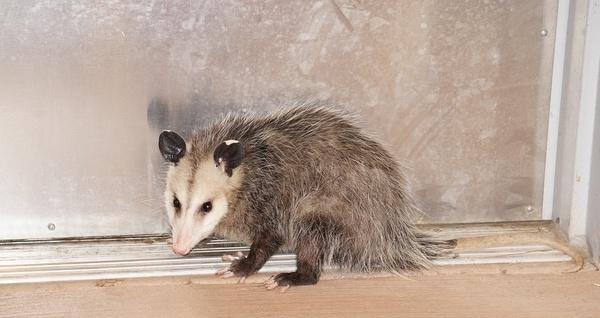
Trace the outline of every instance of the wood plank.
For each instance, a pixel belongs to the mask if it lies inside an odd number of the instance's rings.
[[[539,272],[528,273],[518,270],[513,273],[511,264],[503,267],[509,271],[496,271],[496,267],[476,266],[463,266],[463,273],[435,273],[431,272],[406,279],[399,277],[383,277],[334,279],[324,280],[315,286],[294,287],[283,293],[265,290],[260,283],[264,276],[258,277],[246,284],[218,284],[221,280],[216,280],[212,283],[200,282],[197,277],[77,282],[65,283],[11,285],[0,286],[0,317],[283,317],[509,317],[600,317],[600,286],[600,273],[590,269],[574,274],[559,274],[554,267],[547,273],[539,273],[546,266],[528,265],[527,269]]]

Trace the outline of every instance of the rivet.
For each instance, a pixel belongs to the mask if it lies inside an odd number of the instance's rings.
[[[55,224],[53,223],[49,223],[47,226],[50,231],[54,231],[56,228]]]
[[[532,212],[533,211],[533,207],[530,205],[526,207],[526,208],[528,212]]]
[[[548,31],[546,29],[542,29],[540,32],[540,34],[543,38],[544,37],[548,35]]]

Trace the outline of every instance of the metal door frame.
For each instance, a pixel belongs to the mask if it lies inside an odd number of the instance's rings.
[[[559,126],[563,92],[567,38],[569,28],[570,0],[559,0],[557,12],[554,49],[550,104],[548,118],[548,127],[545,166],[543,191],[542,214],[541,219],[550,221],[553,217],[554,203],[555,179],[556,175],[558,151],[559,131]]]

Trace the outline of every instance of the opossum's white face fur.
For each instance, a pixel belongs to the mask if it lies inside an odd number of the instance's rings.
[[[190,161],[183,158],[176,167],[172,167],[169,171],[165,199],[169,220],[172,227],[173,241],[173,249],[177,254],[186,255],[198,243],[212,234],[215,228],[228,211],[228,204],[227,195],[237,179],[229,176],[216,166],[212,158],[207,158],[199,163],[192,181],[190,179],[191,169]]]
[[[173,132],[163,132],[159,144],[163,157],[175,164],[169,168],[165,193],[165,204],[170,224],[172,228],[173,250],[176,254],[187,255],[195,245],[212,234],[219,223],[227,213],[229,205],[228,196],[240,183],[239,173],[234,173],[233,169],[241,163],[241,147],[237,141],[228,140],[219,145],[213,154],[208,155],[204,158],[193,159],[185,153],[191,153],[192,149],[182,143],[183,139],[177,139]],[[179,144],[178,147],[168,147]]]

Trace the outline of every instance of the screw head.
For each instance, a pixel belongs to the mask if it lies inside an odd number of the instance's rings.
[[[529,204],[526,208],[526,209],[528,212],[532,212],[533,211],[533,207],[530,205]]]
[[[548,35],[548,31],[546,29],[542,29],[540,32],[540,34],[543,38],[544,37]]]
[[[56,228],[55,224],[53,223],[49,223],[47,226],[50,231],[54,231]]]

